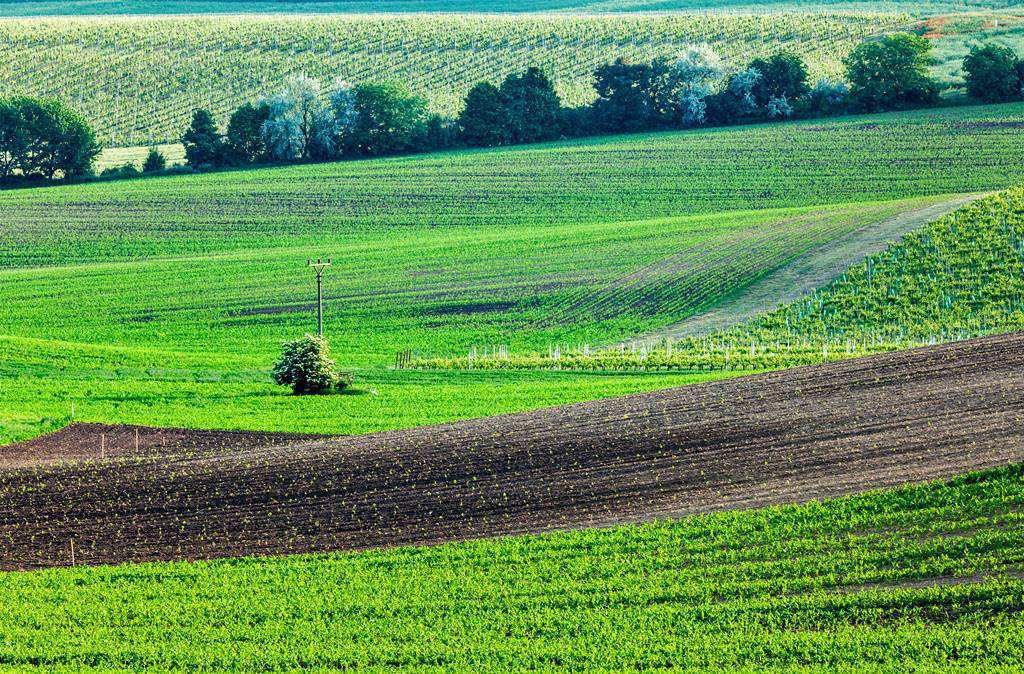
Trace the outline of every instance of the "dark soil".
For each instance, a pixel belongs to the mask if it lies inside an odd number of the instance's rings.
[[[532,412],[366,436],[302,440],[266,434],[216,434],[178,431],[183,451],[64,464],[0,469],[0,569],[25,569],[69,564],[72,539],[78,564],[347,550],[634,522],[722,509],[791,503],[940,478],[1024,460],[1024,335],[1009,335]],[[21,456],[80,458],[95,449],[95,428],[19,445]],[[89,447],[79,447],[72,438],[84,437]]]
[[[330,436],[305,434],[237,431],[201,430],[177,428],[159,428],[130,425],[111,425],[92,423],[74,423],[61,430],[26,441],[0,448],[0,470],[122,458],[193,456],[199,453],[215,454],[233,450],[285,445],[307,440],[322,439]]]

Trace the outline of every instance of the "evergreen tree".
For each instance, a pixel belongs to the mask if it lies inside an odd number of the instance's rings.
[[[182,138],[187,162],[191,166],[198,169],[217,167],[221,164],[223,157],[223,143],[210,112],[204,109],[197,109],[194,113],[190,126]]]

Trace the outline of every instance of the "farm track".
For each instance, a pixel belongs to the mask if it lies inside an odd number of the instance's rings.
[[[1024,460],[1024,333],[982,339],[651,393],[417,429],[213,451],[203,441],[183,442],[177,454],[0,469],[0,568],[9,570],[68,565],[73,538],[77,563],[91,564],[347,550],[615,524],[732,508],[791,503],[934,479]],[[68,441],[47,454],[45,439],[31,451],[52,461],[63,450],[73,459],[83,454]],[[94,450],[96,428],[78,433]]]
[[[635,343],[656,341],[666,337],[678,337],[705,334],[727,329],[781,305],[796,301],[810,292],[828,285],[851,267],[863,261],[866,257],[885,250],[889,243],[897,241],[908,233],[937,220],[986,195],[975,194],[957,196],[946,201],[911,210],[877,222],[871,222],[851,233],[814,248],[754,283],[737,296],[714,307],[661,330],[630,341]]]

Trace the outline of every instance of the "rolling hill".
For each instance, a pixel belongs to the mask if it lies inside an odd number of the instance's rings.
[[[834,11],[898,11],[926,15],[940,13],[1011,9],[1022,6],[1020,0],[926,0],[915,2],[908,0],[374,0],[174,0],[159,2],[152,0],[67,0],[61,3],[50,0],[11,0],[0,6],[0,16],[156,14],[245,13],[403,13],[416,12],[449,13],[476,12],[499,13],[552,12],[579,13],[721,12]]]
[[[865,38],[909,25],[909,17],[899,14],[789,14],[769,15],[661,15],[583,16],[461,14],[420,16],[351,15],[307,16],[281,15],[209,17],[83,17],[0,20],[0,45],[7,57],[0,70],[0,82],[7,92],[59,97],[84,114],[107,146],[133,146],[179,140],[195,108],[208,107],[222,124],[237,106],[278,92],[288,74],[302,73],[323,79],[331,87],[338,77],[352,83],[398,79],[426,97],[435,111],[456,115],[470,86],[482,80],[497,80],[533,65],[546,69],[566,103],[576,105],[592,100],[592,72],[598,66],[622,55],[640,60],[677,55],[686,45],[710,43],[728,60],[740,63],[783,46],[807,57],[814,75],[838,74],[842,57]]]
[[[662,388],[723,374],[654,373],[620,376],[597,373],[408,372],[390,370],[398,350],[445,356],[501,343],[519,351],[615,342],[663,328],[716,305],[823,244],[891,219],[949,202],[962,192],[1005,188],[1024,180],[1018,137],[1024,105],[927,111],[737,129],[616,137],[527,147],[57,187],[4,193],[0,213],[4,222],[0,300],[3,436],[20,438],[67,422],[74,407],[76,420],[328,433],[369,432]],[[312,328],[312,278],[303,267],[308,256],[335,258],[327,280],[326,328],[341,366],[357,369],[357,393],[325,399],[296,399],[268,382],[266,373],[282,342]],[[587,297],[602,297],[599,311],[573,311]],[[648,284],[621,284],[644,269]]]
[[[5,568],[78,566],[31,573],[0,573],[0,594],[19,609],[0,613],[0,660],[22,671],[192,670],[212,666],[221,671],[321,669],[503,671],[514,668],[648,670],[674,668],[842,671],[872,667],[946,672],[953,652],[960,672],[1012,672],[1024,645],[1024,527],[1020,527],[1024,488],[1019,462],[1024,454],[1018,430],[1024,409],[1024,336],[1012,335],[582,405],[367,437],[312,439],[169,433],[142,428],[145,451],[81,461],[75,442],[94,444],[103,427],[73,430],[32,443],[34,457],[50,443],[69,452],[67,461],[0,470],[0,493],[12,506],[0,523]],[[92,567],[96,563],[359,548],[597,525],[605,528],[345,554]],[[946,481],[827,501],[817,499],[992,466],[999,468]],[[118,444],[131,443],[131,429],[107,429]],[[757,504],[774,507],[663,519]]]
[[[74,420],[310,432],[370,432],[568,403],[726,376],[688,373],[418,372],[390,370],[398,350],[441,356],[502,343],[518,351],[615,342],[665,328],[712,307],[821,246],[884,222],[948,204],[963,192],[1002,188],[1024,180],[1017,130],[1024,121],[1024,106],[953,109],[746,128],[601,138],[509,149],[52,187],[5,193],[0,212],[6,225],[2,233],[0,403],[4,438],[25,437]],[[303,266],[307,257],[329,255],[335,260],[327,281],[327,329],[340,365],[356,370],[356,392],[328,398],[296,398],[269,383],[266,372],[283,342],[312,329],[312,280]],[[572,311],[588,297],[603,297],[598,311]],[[640,269],[660,270],[640,276],[650,284],[623,286]]]

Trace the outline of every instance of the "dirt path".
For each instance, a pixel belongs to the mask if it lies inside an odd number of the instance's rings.
[[[658,331],[630,341],[637,342],[654,341],[667,336],[684,336],[708,333],[732,327],[781,304],[792,302],[839,277],[846,269],[864,260],[867,256],[883,251],[890,242],[897,241],[909,232],[935,221],[961,207],[984,196],[985,195],[962,195],[943,202],[912,210],[878,222],[874,222],[815,249],[749,287],[738,296],[710,310]]]
[[[196,434],[192,448],[175,455],[131,457],[0,470],[0,569],[20,569],[68,565],[73,540],[78,564],[346,550],[606,525],[724,509],[788,503],[848,494],[1024,461],[1024,334],[994,337],[631,396],[418,429],[254,447],[204,447],[208,435]],[[77,456],[82,452],[65,441],[62,451]],[[95,436],[79,433],[92,447]],[[45,454],[43,441],[34,450]]]

